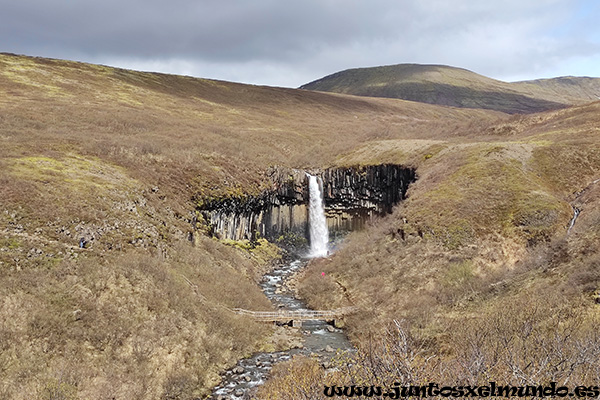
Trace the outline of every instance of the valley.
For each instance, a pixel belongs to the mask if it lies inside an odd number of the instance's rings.
[[[593,98],[596,80],[574,79],[505,84],[455,70],[431,72],[450,97],[398,99],[374,97],[382,92],[354,92],[346,88],[363,84],[343,73],[343,86],[285,89],[128,70],[68,61],[0,53],[0,397],[11,399],[190,399],[210,397],[213,388],[226,385],[239,361],[260,353],[283,355],[303,332],[254,321],[229,310],[276,311],[272,282],[281,283],[280,268],[291,268],[290,252],[309,245],[307,173],[320,177],[327,224],[332,238],[343,234],[333,253],[311,259],[288,285],[296,306],[320,310],[354,307],[356,311],[346,317],[344,329],[356,352],[327,362],[298,354],[275,366],[253,397],[261,399],[300,399],[321,397],[324,385],[369,384],[423,381],[522,384],[556,381],[590,385],[600,381],[598,323],[600,212],[600,103]],[[371,70],[369,77],[383,92],[396,90],[383,73]],[[419,68],[416,94],[424,81]]]

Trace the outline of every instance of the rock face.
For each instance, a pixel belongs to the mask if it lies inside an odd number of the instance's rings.
[[[210,226],[210,230],[213,235],[222,239],[241,240],[245,239],[254,240],[257,236],[269,239],[276,239],[282,235],[289,234],[304,237],[308,226],[307,221],[308,190],[306,176],[306,172],[301,170],[278,168],[271,168],[267,173],[268,178],[271,182],[271,189],[256,196],[235,197],[206,202],[200,211]]]
[[[340,231],[349,231],[361,229],[365,223],[375,216],[391,212],[393,207],[404,198],[409,184],[417,178],[413,169],[391,164],[383,164],[374,166],[347,168],[326,169],[322,174],[325,209],[329,230],[333,232]]]
[[[342,168],[332,168],[320,171],[316,170],[307,171],[295,169],[279,168],[272,168],[266,173],[272,184],[271,189],[259,195],[224,199],[205,203],[200,211],[210,225],[210,230],[213,235],[222,239],[241,240],[246,239],[253,240],[260,236],[274,241],[285,236],[308,239],[308,208],[309,198],[307,173],[321,177],[323,185],[323,198],[329,231],[333,233],[361,229],[365,223],[375,216],[391,212],[392,207],[404,198],[408,185],[416,179],[414,170],[400,165],[384,164],[371,166]]]

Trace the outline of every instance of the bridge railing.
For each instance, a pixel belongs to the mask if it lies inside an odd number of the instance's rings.
[[[241,315],[245,315],[259,321],[278,321],[301,320],[330,320],[341,317],[354,311],[355,310],[354,306],[330,310],[290,310],[268,311],[252,311],[239,308],[233,309],[234,312]]]

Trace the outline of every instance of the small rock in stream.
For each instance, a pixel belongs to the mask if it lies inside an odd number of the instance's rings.
[[[237,389],[234,393],[235,396],[238,397],[242,397],[244,393],[245,392],[241,389]]]
[[[233,369],[233,373],[237,374],[241,374],[246,370],[243,367],[239,366]]]
[[[335,332],[336,331],[334,327],[330,325],[327,326],[327,331],[331,333]]]
[[[325,351],[330,353],[335,352],[335,349],[329,345],[328,345],[325,347]]]

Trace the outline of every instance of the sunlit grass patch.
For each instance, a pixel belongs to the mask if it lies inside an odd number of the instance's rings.
[[[3,57],[0,61],[0,74],[6,78],[18,84],[34,87],[41,90],[41,93],[49,97],[73,98],[72,94],[53,82],[53,75],[47,70],[41,67],[34,61],[30,59]]]
[[[126,175],[123,169],[109,164],[98,159],[86,158],[72,154],[59,158],[54,158],[42,156],[32,156],[13,159],[9,164],[9,169],[13,175],[19,178],[46,184],[59,185],[69,190],[78,190],[82,188],[91,187],[101,188],[107,190],[117,188],[135,187],[134,181]]]

